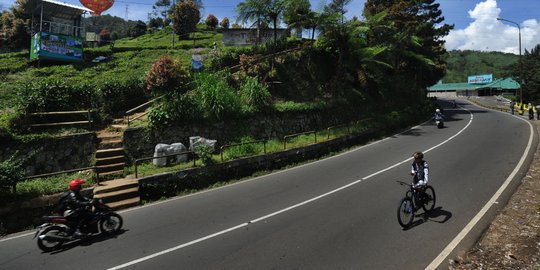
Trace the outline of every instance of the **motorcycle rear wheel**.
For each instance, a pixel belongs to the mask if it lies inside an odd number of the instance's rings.
[[[46,252],[50,252],[60,248],[63,245],[64,241],[56,241],[46,240],[39,238],[39,236],[44,235],[53,235],[57,236],[66,237],[68,234],[65,228],[60,226],[52,226],[45,228],[39,235],[37,241],[38,246],[42,251]]]
[[[104,234],[109,235],[118,234],[121,229],[123,224],[123,220],[121,216],[119,214],[115,213],[111,213],[101,220],[99,224],[100,227],[100,231]]]

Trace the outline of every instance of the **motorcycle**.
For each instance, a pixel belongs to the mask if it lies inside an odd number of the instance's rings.
[[[436,116],[435,119],[436,126],[440,129],[444,127],[444,121],[443,117],[439,116]]]
[[[44,216],[45,223],[39,226],[34,236],[37,240],[37,244],[40,249],[45,252],[48,252],[59,249],[64,243],[82,239],[74,234],[77,222],[63,216]],[[91,213],[91,217],[81,226],[80,231],[86,235],[85,237],[100,233],[106,235],[111,235],[118,234],[122,228],[123,222],[122,217],[101,201],[103,200],[92,200],[93,209]]]

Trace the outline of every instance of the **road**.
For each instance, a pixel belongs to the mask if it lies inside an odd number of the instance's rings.
[[[272,269],[447,269],[447,258],[473,244],[498,209],[502,207],[517,185],[527,168],[538,140],[530,124],[514,116],[473,106],[458,100],[460,107],[455,109],[445,108],[446,128],[438,129],[430,121],[404,132],[326,159],[220,188],[123,211],[125,231],[115,238],[98,237],[70,245],[56,253],[42,253],[29,233],[0,240],[0,269]],[[435,211],[427,216],[418,216],[410,229],[403,230],[396,221],[397,204],[406,191],[395,180],[411,181],[408,174],[411,162],[411,153],[423,150],[430,167],[430,183],[437,191],[437,203]]]

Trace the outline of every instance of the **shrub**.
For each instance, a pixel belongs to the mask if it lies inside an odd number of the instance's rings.
[[[104,112],[111,114],[122,111],[124,111],[137,106],[147,101],[148,98],[144,90],[144,82],[141,77],[130,76],[125,78],[116,78],[112,77],[104,78],[96,87],[102,97],[101,106]]]
[[[152,129],[158,128],[170,125],[172,121],[171,120],[171,116],[170,118],[169,114],[164,106],[156,106],[158,107],[153,107],[150,111],[148,115],[149,124]]]
[[[271,105],[271,95],[266,86],[258,82],[256,78],[251,77],[247,76],[243,84],[240,89],[240,97],[244,106],[246,107],[246,112],[257,112],[263,110]]]
[[[204,144],[199,144],[195,146],[193,150],[195,153],[201,160],[204,166],[206,166],[214,164],[214,160],[212,158],[212,147],[209,146]]]
[[[158,96],[183,90],[186,90],[190,79],[189,71],[184,67],[183,67],[179,61],[169,56],[163,56],[153,63],[145,78],[146,88],[153,96]]]
[[[39,112],[52,111],[75,110],[79,110],[93,107],[93,101],[96,100],[94,91],[91,86],[85,85],[79,85],[67,82],[63,80],[55,78],[50,78],[22,85],[19,90],[18,101],[19,108],[24,112]]]
[[[15,185],[23,180],[25,176],[25,172],[22,166],[22,161],[15,158],[15,154],[7,160],[0,162],[0,189],[8,189],[13,187],[15,193]]]
[[[159,128],[173,124],[181,124],[190,123],[203,120],[203,114],[196,99],[195,93],[193,91],[183,94],[179,94],[166,99],[160,104],[154,107],[150,112],[148,118],[150,128]]]
[[[241,106],[240,101],[234,91],[226,82],[223,77],[216,74],[200,74],[197,78],[197,84],[196,99],[199,103],[199,107],[204,114],[205,118],[221,120],[228,116],[234,116],[239,114]]]

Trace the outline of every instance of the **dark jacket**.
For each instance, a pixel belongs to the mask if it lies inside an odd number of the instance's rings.
[[[83,209],[91,203],[91,200],[81,195],[80,191],[76,191],[70,190],[66,199],[67,208],[71,210],[79,210]]]

